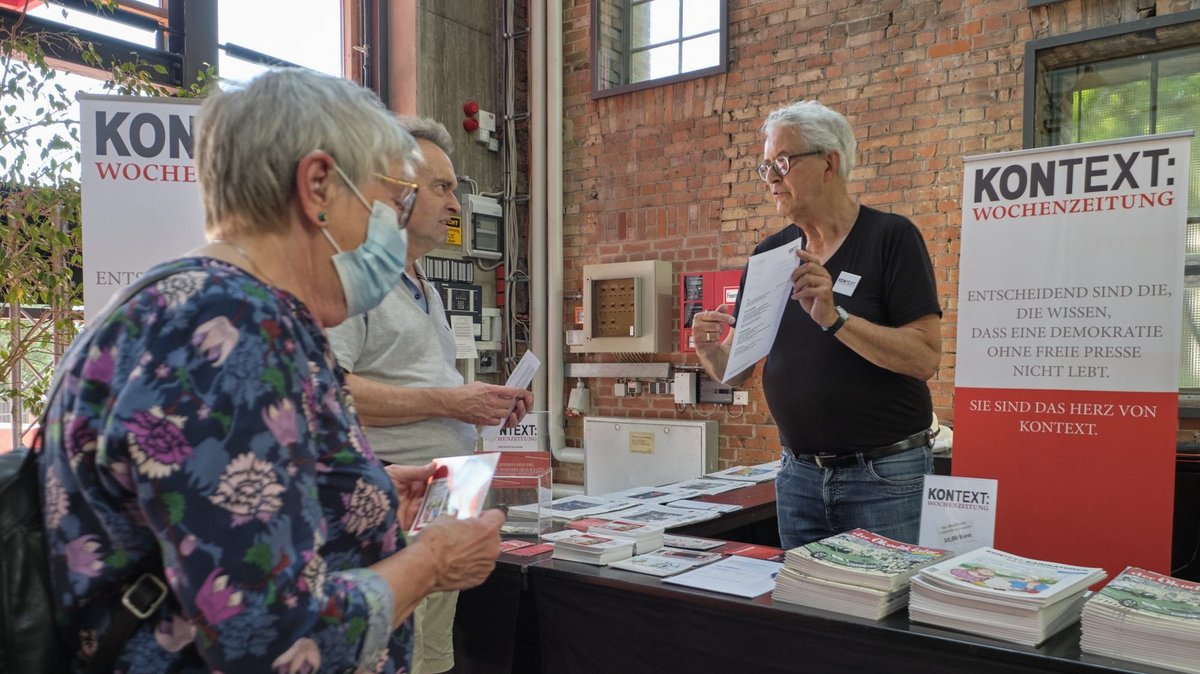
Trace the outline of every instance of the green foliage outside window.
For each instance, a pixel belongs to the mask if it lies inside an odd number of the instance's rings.
[[[46,61],[48,50],[65,48],[80,54],[87,65],[107,73],[106,91],[113,94],[193,97],[203,95],[215,81],[212,69],[200,73],[199,80],[184,90],[171,90],[152,82],[152,73],[164,74],[164,66],[151,66],[141,61],[105,62],[93,45],[65,33],[31,33],[21,30],[24,12],[18,20],[0,29],[0,145],[0,404],[38,414],[56,357],[76,334],[83,287],[72,278],[73,269],[81,267],[80,190],[75,176],[80,159],[79,122],[73,115],[74,93],[62,85],[63,74]],[[116,0],[92,0],[95,5],[110,10],[116,8]]]

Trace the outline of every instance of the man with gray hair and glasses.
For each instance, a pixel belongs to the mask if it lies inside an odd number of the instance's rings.
[[[802,101],[773,111],[764,122],[764,160],[756,169],[779,213],[790,223],[758,244],[754,255],[800,240],[799,265],[791,277],[792,294],[771,349],[763,364],[763,390],[783,444],[782,467],[775,484],[781,545],[789,549],[857,527],[912,544],[918,539],[923,477],[932,470],[931,397],[926,381],[935,374],[941,355],[941,314],[931,262],[920,232],[907,218],[862,205],[847,192],[847,181],[854,164],[856,143],[847,119],[816,101]],[[734,329],[721,341],[722,329],[735,325],[737,310],[724,304],[716,310],[699,313],[692,322],[698,356],[710,376],[737,384],[751,378],[755,367],[725,376]]]
[[[369,441],[381,460],[393,464],[422,465],[434,458],[470,454],[477,448],[477,424],[494,426],[506,419],[509,426],[517,424],[532,404],[531,392],[479,382],[466,383],[456,368],[456,346],[439,293],[426,279],[417,261],[447,239],[449,220],[461,211],[455,192],[457,181],[450,155],[453,151],[452,139],[442,124],[430,119],[403,117],[400,125],[416,139],[420,152],[412,178],[419,187],[407,228],[408,248],[404,277],[377,308],[327,331],[337,360],[346,373],[346,379]],[[431,594],[414,612],[413,673],[420,674],[443,672],[453,668],[453,623],[458,592]]]

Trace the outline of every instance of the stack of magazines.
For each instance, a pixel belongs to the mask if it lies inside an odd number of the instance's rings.
[[[824,609],[877,620],[906,606],[908,594],[908,581],[913,574],[925,567],[950,557],[951,551],[905,544],[859,528],[790,550],[785,554],[785,564],[777,576],[772,600]]]
[[[587,533],[600,536],[614,538],[625,538],[631,540],[635,543],[634,553],[639,555],[653,551],[663,547],[665,533],[663,528],[640,522],[634,522],[622,520],[613,520],[589,527]]]
[[[634,549],[634,541],[624,538],[615,538],[584,533],[580,533],[554,540],[553,558],[596,565],[604,565],[632,557]]]
[[[1089,586],[1104,579],[1107,573],[1101,568],[1080,567],[1021,557],[985,546],[921,570],[911,581],[910,618],[914,621],[977,634],[1034,647],[1079,619],[1084,593]]]
[[[1134,567],[1127,567],[1123,572],[1086,602],[1082,611],[1081,651],[1088,653],[1176,669],[1200,674],[1200,584],[1182,580]]]

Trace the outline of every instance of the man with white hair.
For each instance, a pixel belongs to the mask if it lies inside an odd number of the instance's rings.
[[[791,276],[792,290],[777,336],[763,366],[763,389],[783,444],[782,467],[776,482],[778,519],[782,547],[791,548],[857,527],[914,544],[919,535],[922,478],[932,470],[930,422],[933,408],[927,382],[935,373],[941,357],[941,314],[931,262],[920,232],[908,219],[862,205],[846,191],[857,145],[846,117],[815,101],[803,101],[773,111],[764,122],[764,161],[756,168],[779,213],[792,223],[760,242],[755,255],[800,240],[799,265]],[[721,341],[721,330],[735,324],[736,313],[727,305],[698,315],[692,320],[698,356],[711,377],[741,384],[753,374],[754,366],[727,378],[725,371],[734,330]]]

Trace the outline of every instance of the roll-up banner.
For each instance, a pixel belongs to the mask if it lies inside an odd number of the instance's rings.
[[[193,122],[200,100],[80,94],[82,240],[85,320],[97,314],[115,293],[142,275],[146,269],[162,261],[177,257],[205,243],[201,203],[193,161]]]
[[[1022,555],[1072,564],[1103,567],[1113,576],[1129,564],[1169,574],[1170,569],[1184,261],[1191,133],[1187,132],[965,158],[959,284],[953,466],[954,475],[997,479],[1002,498],[997,507],[996,547]]]

